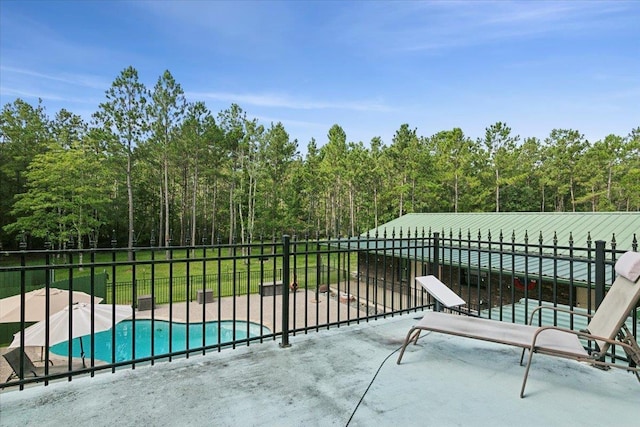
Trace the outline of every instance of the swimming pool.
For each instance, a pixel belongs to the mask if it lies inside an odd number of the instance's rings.
[[[132,352],[133,320],[126,320],[115,325],[115,362],[128,361],[133,359]],[[135,324],[135,358],[142,358],[151,356],[152,321],[148,319],[136,319]],[[218,329],[220,333],[220,343],[228,343],[233,341],[233,321],[215,321],[204,323],[205,346],[218,344]],[[155,320],[153,324],[154,348],[154,357],[169,353],[169,321]],[[112,358],[112,329],[95,334],[95,359],[110,363]],[[235,339],[240,340],[248,337],[254,337],[270,333],[269,329],[258,324],[244,321],[236,321]],[[186,338],[187,324],[183,323],[173,322],[171,328],[172,352],[186,350]],[[197,348],[203,346],[203,323],[189,323],[189,348]],[[68,356],[68,340],[50,347],[52,353],[63,356]],[[90,335],[82,337],[86,360],[91,358],[91,342]],[[81,357],[80,339],[74,339],[72,345],[72,357]]]

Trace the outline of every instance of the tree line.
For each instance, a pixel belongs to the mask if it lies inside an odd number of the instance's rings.
[[[33,245],[50,243],[55,247],[108,246],[112,240],[120,246],[152,245],[159,246],[242,242],[273,238],[285,233],[331,236],[357,234],[410,212],[640,211],[640,126],[625,136],[612,135],[591,144],[577,129],[553,129],[545,140],[515,135],[505,122],[497,122],[487,127],[484,136],[473,141],[459,127],[423,137],[408,124],[401,124],[388,145],[377,136],[367,143],[349,141],[342,127],[335,123],[321,142],[310,139],[302,156],[297,140],[292,140],[282,123],[261,124],[236,104],[214,115],[203,102],[187,102],[182,86],[165,70],[151,90],[141,83],[136,69],[128,66],[115,79],[89,121],[63,108],[50,119],[41,100],[34,106],[19,98],[3,107],[0,118],[0,241],[5,248],[17,248],[21,242]]]

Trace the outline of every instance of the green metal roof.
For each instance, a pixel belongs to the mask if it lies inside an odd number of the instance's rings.
[[[571,283],[575,285],[592,282],[595,277],[595,266],[592,260],[581,258],[576,258],[570,261],[565,259],[554,260],[547,258],[538,258],[535,254],[523,255],[525,254],[510,255],[472,251],[464,249],[456,249],[452,251],[444,249],[441,260],[444,264],[470,268],[472,272],[477,270],[490,272],[494,269],[499,269],[507,273],[511,272],[515,276],[537,278],[548,281],[556,280],[560,283]],[[605,269],[605,283],[610,285],[615,278],[612,265],[606,264]]]
[[[510,271],[515,275],[529,274],[534,277],[539,276],[546,280],[556,279],[562,282],[591,282],[595,276],[595,267],[592,261],[584,258],[584,251],[574,255],[573,260],[538,257],[536,248],[542,235],[543,253],[554,252],[558,255],[567,255],[569,243],[572,237],[574,248],[595,248],[595,240],[605,240],[607,248],[611,248],[614,241],[618,251],[632,250],[640,235],[640,212],[535,213],[531,212],[511,213],[417,213],[407,214],[369,231],[368,235],[391,240],[375,246],[401,257],[431,258],[432,254],[419,252],[412,248],[420,244],[420,236],[439,231],[445,247],[450,234],[453,239],[454,250],[442,249],[441,263],[486,271],[502,266],[503,271]],[[479,245],[486,249],[490,232],[491,242],[498,243],[502,233],[502,242],[506,243],[505,251],[509,251],[513,235],[515,244],[523,245],[528,235],[528,245],[533,246],[528,255],[523,254],[523,246],[516,247],[514,254],[500,253],[494,244],[494,252],[478,251],[478,235],[482,241]],[[611,265],[606,264],[606,284],[611,284],[615,276]],[[460,235],[463,241],[469,237],[473,247],[467,250],[464,243],[455,241]],[[401,236],[406,240],[394,243],[393,239]],[[554,235],[558,240],[554,245]]]
[[[595,275],[595,267],[594,260],[580,255],[585,253],[575,254],[573,258],[561,257],[556,259],[548,254],[542,256],[534,251],[527,253],[517,250],[512,252],[509,247],[505,248],[506,252],[500,252],[496,246],[493,252],[460,246],[447,246],[445,240],[445,246],[441,246],[439,258],[442,264],[468,269],[472,272],[477,271],[489,272],[498,270],[510,275],[552,281],[556,280],[560,283],[569,283],[578,286],[593,282]],[[419,261],[433,261],[433,252],[423,246],[425,242],[421,239],[412,237],[399,240],[377,240],[373,242],[356,238],[348,239],[332,244],[355,250],[376,252],[399,258],[412,259]],[[616,277],[611,263],[606,263],[605,268],[605,284],[611,284]]]
[[[504,241],[510,243],[514,233],[516,243],[524,243],[526,233],[529,244],[535,245],[539,243],[540,234],[542,234],[544,245],[552,245],[555,234],[559,246],[568,246],[571,236],[575,247],[586,247],[590,237],[592,244],[597,240],[605,240],[609,249],[615,240],[617,250],[631,250],[634,239],[640,238],[640,212],[586,212],[582,213],[564,212],[511,212],[507,213],[413,213],[404,215],[368,232],[373,236],[377,231],[381,237],[386,230],[387,235],[393,232],[397,234],[402,230],[404,235],[431,231],[442,233],[445,238],[451,233],[455,239],[460,232],[465,240],[470,232],[471,239],[476,240],[479,232],[484,241],[491,232],[491,240],[497,242],[502,232]]]

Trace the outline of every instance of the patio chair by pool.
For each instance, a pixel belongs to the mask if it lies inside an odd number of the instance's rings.
[[[522,366],[526,349],[529,354],[519,397],[523,397],[533,355],[537,353],[571,359],[582,362],[587,362],[600,367],[612,367],[624,369],[634,373],[640,382],[640,349],[636,339],[625,325],[625,321],[640,299],[640,253],[628,252],[620,257],[615,266],[618,275],[596,312],[590,315],[552,306],[540,306],[533,311],[527,325],[433,311],[426,312],[421,321],[410,329],[402,346],[397,362],[399,365],[407,346],[410,342],[416,343],[422,331],[429,331],[460,336],[519,347],[523,349],[520,361]],[[590,319],[586,330],[579,331],[553,326],[533,326],[534,318],[542,309],[546,309],[586,316]],[[465,303],[457,295],[432,275],[415,278],[437,301],[447,307],[457,306]],[[629,364],[611,363],[605,360],[606,353],[613,345],[621,347],[625,351]],[[581,340],[595,341],[597,351],[587,352]]]
[[[19,347],[10,350],[6,353],[3,356],[14,372],[4,381],[7,382],[13,378],[20,378],[20,355],[21,351]],[[24,359],[24,376],[32,376],[37,377],[45,375],[45,367],[36,367],[26,353],[22,352]],[[62,366],[56,367],[50,366],[48,372],[50,374],[62,372],[66,372],[67,368]]]

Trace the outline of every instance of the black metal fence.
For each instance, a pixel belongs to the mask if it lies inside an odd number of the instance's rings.
[[[54,281],[67,280],[67,290],[78,291],[77,283],[82,279],[84,292],[104,298],[102,305],[112,309],[111,321],[100,325],[94,312],[91,316],[91,334],[76,336],[73,310],[67,328],[72,339],[44,341],[36,352],[23,335],[16,341],[19,364],[13,368],[18,374],[0,387],[23,386],[28,383],[49,380],[122,367],[199,354],[259,341],[280,339],[283,346],[288,346],[291,335],[413,312],[430,307],[432,303],[414,279],[427,273],[436,275],[467,301],[470,310],[481,316],[509,322],[524,322],[533,307],[542,304],[563,305],[589,313],[595,310],[615,276],[612,266],[624,250],[638,250],[636,240],[623,250],[603,241],[589,242],[583,247],[542,244],[542,238],[536,243],[484,239],[415,231],[404,234],[400,232],[382,235],[317,240],[283,237],[281,242],[159,248],[150,247],[55,251],[51,250],[6,252],[0,267],[0,275],[7,273],[19,278],[19,293],[22,301],[19,319],[11,324],[17,333],[36,321],[42,321],[46,330],[55,326],[40,313],[40,318],[30,318],[27,291],[38,285],[46,290],[46,298],[51,304]],[[575,329],[582,327],[575,318],[556,316],[545,321]],[[129,307],[131,318],[117,323],[115,312],[122,306]],[[42,358],[36,377],[30,375],[30,359],[36,355]],[[630,317],[630,330],[638,337],[638,314],[635,310]],[[99,275],[107,275],[104,295],[97,295]],[[29,283],[30,277],[44,277],[44,283]],[[5,371],[13,372],[3,359]]]

